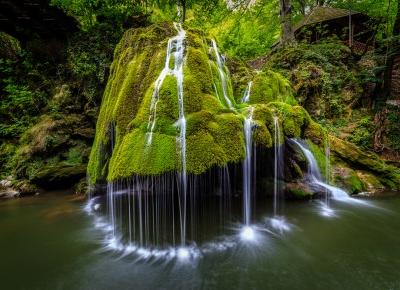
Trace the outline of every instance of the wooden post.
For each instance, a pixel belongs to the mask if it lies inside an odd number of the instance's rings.
[[[353,35],[352,22],[352,18],[351,9],[349,9],[349,26],[348,30],[349,40],[349,46],[351,49],[353,42]]]

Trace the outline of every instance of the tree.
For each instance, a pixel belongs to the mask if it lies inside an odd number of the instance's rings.
[[[400,0],[397,0],[397,11],[395,20],[393,28],[393,36],[395,37],[400,35]]]
[[[292,9],[291,0],[280,0],[280,6],[281,28],[282,34],[281,39],[281,45],[285,45],[294,41],[294,35],[292,23]]]

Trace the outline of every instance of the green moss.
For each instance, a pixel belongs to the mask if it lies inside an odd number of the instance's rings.
[[[268,129],[265,124],[257,124],[256,122],[256,126],[254,130],[253,131],[253,137],[255,144],[268,148],[270,148],[273,146],[273,142],[270,131]],[[283,141],[284,140],[281,140],[281,144]]]
[[[151,175],[156,175],[167,171],[171,171],[177,169],[177,159],[176,140],[175,136],[166,135],[157,133],[153,134],[153,140],[151,146],[147,146],[147,141],[146,134],[139,129],[135,129],[133,132],[126,134],[123,138],[121,142],[117,145],[110,161],[108,179],[112,180],[129,176],[134,174]]]
[[[314,144],[319,144],[317,145],[323,146],[328,137],[328,135],[326,131],[322,126],[315,122],[311,120],[308,124],[304,131],[304,138],[311,140]]]
[[[352,172],[348,179],[347,178],[347,182],[350,186],[350,192],[353,194],[358,193],[363,191],[364,189],[363,185],[360,179],[356,174],[355,172]]]
[[[222,92],[222,86],[214,55],[209,49],[207,41],[202,34],[189,30],[186,39],[183,88],[184,92],[184,110],[186,121],[186,168],[188,173],[200,174],[215,166],[224,166],[229,163],[241,162],[245,156],[245,144],[243,134],[243,123],[249,110],[249,106],[253,106],[253,141],[260,147],[269,148],[273,147],[274,116],[278,116],[282,135],[280,144],[284,142],[284,138],[307,138],[317,145],[309,143],[323,174],[325,174],[325,157],[322,150],[327,134],[321,126],[312,121],[308,114],[293,98],[288,81],[278,74],[271,71],[256,73],[243,63],[237,62],[232,67],[233,86],[230,77],[230,72],[224,67],[228,85],[227,89],[228,95],[236,109],[229,109]],[[180,130],[176,123],[178,119],[178,95],[176,78],[172,74],[166,76],[159,91],[156,109],[156,120],[150,144],[148,124],[155,82],[163,68],[168,38],[177,33],[171,25],[165,24],[136,30],[128,30],[117,46],[108,83],[105,91],[96,129],[96,135],[89,161],[88,172],[92,182],[120,179],[134,175],[157,175],[181,170],[182,165],[178,140]],[[382,183],[393,185],[393,171],[377,161],[373,164],[361,155],[366,167],[380,172]],[[254,80],[249,104],[238,103],[242,91],[250,80]],[[338,149],[337,155],[347,158],[348,148]],[[74,152],[68,152],[68,159],[73,161],[80,156]],[[351,183],[356,190],[360,190],[355,178]],[[112,140],[115,145],[112,152],[111,146]]]
[[[276,102],[274,101],[283,102],[292,105],[296,105],[297,103],[292,94],[289,82],[281,75],[272,71],[268,70],[268,71],[257,73],[253,79],[253,83],[251,89],[250,102],[251,104],[262,103],[266,104],[270,102]]]
[[[302,136],[303,130],[309,123],[309,117],[306,111],[302,107],[298,106],[292,106],[286,103],[280,102],[273,102],[268,104],[273,112],[273,115],[277,116],[282,123],[283,131],[284,135],[291,138],[299,138]]]
[[[309,192],[305,191],[305,190],[293,188],[294,189],[290,189],[290,193],[295,196],[301,198],[309,197],[313,195],[309,193],[311,192]]]
[[[326,173],[327,161],[326,156],[322,148],[315,144],[309,140],[307,140],[307,143],[308,147],[313,154],[316,160],[321,173],[325,178],[326,180]]]
[[[356,167],[360,169],[366,170],[372,173],[377,177],[380,182],[390,188],[395,189],[400,189],[400,170],[394,166],[388,165],[379,158],[376,154],[369,152],[365,152],[353,144],[342,140],[334,136],[330,136],[329,139],[330,139],[331,149],[337,158],[344,160],[349,164]]]
[[[4,32],[0,31],[0,58],[6,58],[13,59],[17,57],[17,56],[21,51],[21,49],[19,41],[15,38],[8,34]]]

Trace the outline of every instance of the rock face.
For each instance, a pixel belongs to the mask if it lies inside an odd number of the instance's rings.
[[[312,120],[306,110],[298,105],[292,94],[288,81],[278,73],[268,70],[261,72],[255,71],[240,61],[234,60],[225,60],[216,49],[216,45],[199,31],[187,30],[184,40],[183,84],[183,109],[186,122],[186,169],[189,174],[201,174],[214,167],[241,162],[245,155],[245,143],[243,133],[244,120],[251,115],[253,127],[253,140],[258,148],[271,149],[273,145],[274,127],[274,116],[278,117],[282,135],[279,144],[283,144],[285,138],[300,138],[310,140],[310,145],[320,163],[320,168],[325,170],[325,154],[322,149],[329,140],[332,145],[332,166],[343,165],[348,168],[355,166],[374,176],[387,187],[400,188],[399,172],[394,168],[386,165],[375,156],[363,152],[355,146],[329,136],[323,128]],[[88,171],[92,184],[126,178],[136,175],[148,176],[180,171],[182,166],[180,151],[179,98],[177,79],[169,72],[159,85],[159,79],[166,62],[168,40],[179,33],[170,23],[127,31],[116,48],[110,75],[103,99],[96,130],[96,135],[90,156]],[[301,175],[300,168],[304,169],[304,162],[299,165],[295,157],[287,170],[296,171],[286,175],[298,180]],[[288,189],[292,195],[310,196],[310,191],[293,183]],[[173,69],[176,55],[173,48],[168,68]],[[154,97],[156,93],[156,114],[154,114]]]

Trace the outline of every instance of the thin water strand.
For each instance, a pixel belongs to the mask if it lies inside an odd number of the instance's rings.
[[[247,86],[242,99],[242,103],[248,103],[250,99],[251,89],[253,83],[254,82],[250,81]]]
[[[253,116],[254,108],[250,106],[248,115],[245,119],[244,124],[245,150],[245,158],[243,166],[243,186],[244,218],[244,222],[246,225],[250,225],[251,215],[251,193],[252,187],[251,185],[252,169],[251,163],[252,159],[252,138]]]
[[[231,99],[229,98],[228,89],[227,78],[226,74],[224,70],[224,64],[216,43],[215,40],[212,40],[212,47],[214,51],[217,63],[222,89],[223,94],[226,104],[229,108],[233,110],[234,108]]]
[[[274,123],[274,189],[273,206],[273,210],[274,216],[278,215],[279,207],[279,196],[280,192],[279,183],[279,179],[282,178],[282,164],[283,160],[282,158],[283,154],[280,142],[281,142],[281,133],[279,123],[279,118],[276,116],[273,117]]]

